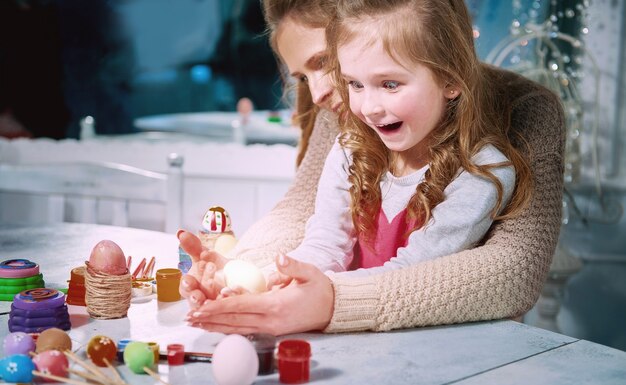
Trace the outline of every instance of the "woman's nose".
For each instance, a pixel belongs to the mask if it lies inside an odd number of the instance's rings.
[[[309,82],[309,86],[313,102],[318,105],[322,105],[329,99],[335,89],[332,87],[327,75],[324,75],[316,78]]]

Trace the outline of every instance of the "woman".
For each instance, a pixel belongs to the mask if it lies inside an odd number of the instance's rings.
[[[494,89],[510,117],[509,137],[527,157],[533,171],[535,190],[530,204],[520,216],[494,223],[481,246],[410,267],[361,278],[344,278],[339,274],[328,277],[310,265],[284,257],[277,258],[278,269],[295,280],[285,288],[258,295],[245,294],[216,301],[209,301],[191,312],[190,322],[205,329],[230,333],[268,332],[277,335],[313,330],[332,332],[367,330],[380,330],[475,321],[519,316],[532,307],[538,297],[556,245],[560,224],[564,136],[562,111],[558,99],[549,91],[512,73],[491,68],[487,71],[495,85]],[[300,22],[302,31],[316,33],[316,28],[300,19],[301,15],[295,7],[296,1],[265,0],[266,16],[274,36],[288,22]],[[213,294],[191,277],[185,277],[181,290],[186,295],[198,295],[201,301],[191,304],[195,306]],[[293,6],[281,15],[273,15],[276,5]],[[184,232],[180,241],[189,247],[196,243]],[[291,72],[293,66],[281,55]],[[281,41],[274,47],[281,54]],[[199,257],[199,247],[190,251]],[[215,270],[211,266],[208,276]]]

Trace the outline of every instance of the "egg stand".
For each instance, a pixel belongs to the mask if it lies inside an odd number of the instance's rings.
[[[10,332],[39,333],[50,328],[57,328],[68,331],[71,327],[67,306],[65,303],[65,294],[55,289],[45,288],[37,288],[22,291],[15,296],[9,315],[8,327]]]
[[[43,276],[39,270],[39,265],[26,259],[11,259],[0,262],[0,301],[13,301],[15,295],[25,290],[29,289],[45,287]]]
[[[131,276],[128,270],[125,274],[119,275],[111,275],[98,272],[90,268],[88,262],[86,262],[85,277],[85,282],[86,294],[85,299],[88,312],[91,318],[98,319],[113,319],[126,317],[129,308],[132,295],[132,285]]]

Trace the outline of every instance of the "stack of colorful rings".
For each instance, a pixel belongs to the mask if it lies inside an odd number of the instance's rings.
[[[44,287],[45,285],[42,275],[39,270],[39,265],[26,259],[11,259],[0,262],[0,301],[13,301],[15,295],[25,290],[36,288]]]
[[[58,328],[64,330],[69,330],[71,326],[67,305],[65,303],[65,294],[55,289],[47,288],[37,288],[23,291],[16,295],[12,304],[8,324],[10,332],[39,333],[47,329],[54,328]]]

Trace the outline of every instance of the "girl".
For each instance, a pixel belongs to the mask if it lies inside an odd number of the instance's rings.
[[[502,129],[505,125],[491,109],[490,88],[482,73],[474,51],[470,25],[466,16],[454,8],[465,10],[461,0],[442,4],[421,0],[339,2],[337,18],[327,32],[331,47],[336,53],[336,73],[344,101],[352,111],[343,126],[340,140],[331,150],[320,180],[315,214],[309,221],[303,243],[288,256],[317,265],[323,271],[347,271],[354,259],[357,267],[368,268],[348,275],[371,274],[432,259],[472,247],[485,235],[493,220],[517,214],[530,198],[530,177],[527,163],[513,147]]]
[[[559,234],[562,182],[564,134],[562,109],[558,98],[550,91],[513,73],[480,65],[480,72],[487,78],[503,122],[502,129],[511,139],[532,164],[535,188],[530,206],[519,215],[497,221],[477,247],[408,267],[361,278],[345,277],[341,274],[325,275],[313,266],[284,257],[277,260],[279,271],[295,279],[287,287],[258,295],[241,295],[217,301],[205,301],[216,296],[212,283],[215,255],[202,250],[198,239],[189,232],[180,232],[179,238],[183,246],[195,260],[194,266],[206,266],[206,275],[203,268],[198,269],[198,275],[185,275],[181,283],[181,291],[193,309],[189,316],[190,323],[208,330],[243,334],[262,332],[278,335],[315,330],[334,332],[369,330],[375,331],[512,317],[522,314],[533,306],[541,290]],[[240,251],[229,256],[263,262],[302,239],[304,220],[311,215],[317,180],[323,160],[318,157],[329,150],[337,127],[322,108],[312,131],[311,139],[290,191],[271,213],[247,231],[239,241]],[[276,31],[291,22],[298,24],[300,33],[317,34],[328,21],[323,10],[335,9],[337,4],[315,13],[311,9],[319,0],[264,0],[265,15],[276,50]],[[311,57],[303,54],[297,61],[285,62],[291,73],[303,74],[298,102],[302,101],[311,82],[320,79],[307,63]],[[304,51],[310,46],[298,45],[293,50]],[[466,17],[467,11],[455,6],[455,12],[461,12]]]

